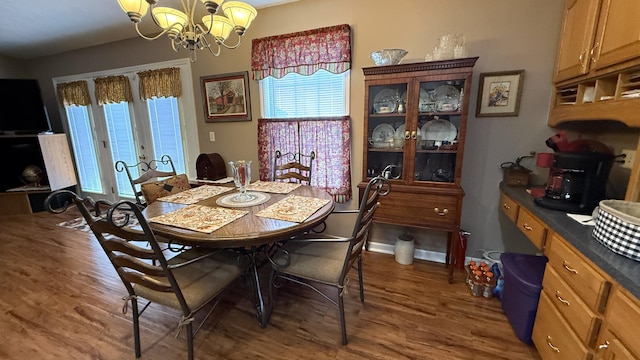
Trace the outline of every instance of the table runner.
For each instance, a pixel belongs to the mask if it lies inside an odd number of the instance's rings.
[[[178,210],[149,219],[152,222],[178,227],[205,233],[210,233],[247,214],[248,211],[215,207],[217,208],[199,205],[190,205]]]
[[[258,216],[300,223],[304,221],[314,213],[328,203],[331,200],[293,195],[291,195],[260,211],[256,215]]]
[[[249,185],[247,189],[253,191],[274,193],[287,194],[301,186],[302,185],[297,183],[277,182],[273,182],[261,181],[259,180]]]
[[[158,199],[158,201],[170,202],[174,203],[183,204],[194,204],[200,201],[220,194],[229,191],[233,190],[235,188],[220,186],[204,185],[196,188],[191,189],[183,191],[182,192],[166,196]]]

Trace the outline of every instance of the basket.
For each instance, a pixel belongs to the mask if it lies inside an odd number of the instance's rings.
[[[640,203],[631,202],[619,200],[602,200],[599,204],[598,215],[595,221],[595,227],[593,231],[593,237],[599,242],[614,252],[640,262]]]

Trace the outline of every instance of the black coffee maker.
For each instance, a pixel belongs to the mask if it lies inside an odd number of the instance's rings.
[[[551,209],[559,210],[571,213],[590,214],[600,201],[605,198],[606,183],[615,157],[611,154],[601,153],[570,153],[556,152],[554,156],[545,190],[545,195],[534,200],[537,205]]]

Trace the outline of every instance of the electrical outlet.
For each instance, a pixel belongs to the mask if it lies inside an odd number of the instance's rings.
[[[626,149],[628,150],[622,150],[622,154],[626,155],[625,156],[625,157],[621,159],[624,161],[621,165],[621,167],[629,169],[631,169],[635,160],[636,152],[635,150],[630,150]]]
[[[210,142],[215,142],[215,132],[212,131],[210,132],[209,133]]]

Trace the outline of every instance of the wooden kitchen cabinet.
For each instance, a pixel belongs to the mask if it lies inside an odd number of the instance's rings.
[[[381,206],[377,211],[373,221],[397,225],[448,231],[447,262],[449,269],[449,282],[453,280],[453,260],[457,251],[463,193],[461,186],[461,173],[471,86],[472,73],[477,57],[459,59],[362,68],[365,78],[365,112],[363,140],[363,159],[362,180],[358,185],[361,195],[369,180],[374,176],[382,175],[390,179],[392,187],[390,194],[380,199]]]
[[[611,0],[566,0],[564,18],[556,64],[554,98],[549,119],[549,125],[554,126],[566,121],[579,120],[618,120],[632,127],[640,127],[640,123],[635,110],[640,104],[640,45],[640,0],[615,1]]]
[[[607,305],[607,310],[605,318],[605,326],[598,339],[597,354],[598,359],[608,360],[633,359],[640,359],[640,343],[637,328],[640,323],[640,302],[632,296],[629,295],[621,289],[614,290]]]

